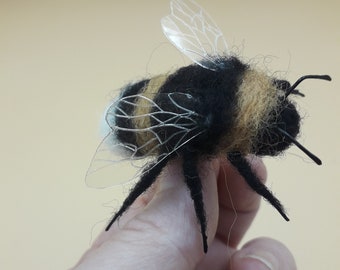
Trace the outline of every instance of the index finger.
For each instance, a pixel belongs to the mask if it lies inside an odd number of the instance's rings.
[[[236,168],[231,165],[227,160],[221,160],[221,162],[217,185],[218,185],[219,209],[219,218],[216,236],[227,245],[235,248],[239,243],[251,224],[260,206],[261,197],[252,190],[245,181],[243,177],[239,173]],[[247,157],[247,159],[254,173],[264,182],[267,175],[265,167],[261,159],[255,156]]]

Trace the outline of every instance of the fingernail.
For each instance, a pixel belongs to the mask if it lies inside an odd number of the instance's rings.
[[[259,262],[259,265],[255,266],[257,267],[256,270],[274,270],[274,268],[271,262],[273,260],[271,260],[267,257],[272,257],[272,255],[268,253],[263,253],[259,254],[248,254],[243,257],[245,258],[249,258],[258,262]]]

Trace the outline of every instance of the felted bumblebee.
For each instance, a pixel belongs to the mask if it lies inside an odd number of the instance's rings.
[[[139,180],[107,226],[106,231],[125,212],[135,199],[150,187],[169,161],[180,156],[183,160],[183,174],[190,193],[201,230],[204,253],[208,250],[206,230],[207,224],[203,201],[202,186],[197,167],[199,160],[225,156],[244,178],[250,187],[275,207],[285,220],[289,220],[281,203],[261,182],[252,170],[245,156],[251,154],[262,156],[276,156],[288,148],[291,144],[295,144],[317,164],[321,164],[321,160],[296,141],[300,126],[300,117],[294,104],[290,99],[293,95],[302,95],[296,88],[304,79],[313,79],[332,80],[328,75],[309,75],[301,77],[292,85],[287,81],[273,78],[232,56],[229,51],[221,31],[204,10],[193,1],[183,1],[171,0],[171,14],[162,19],[161,24],[165,35],[180,51],[192,60],[194,64],[180,68],[174,73],[160,75],[125,86],[118,97],[107,110],[105,119],[110,131],[98,148],[87,174],[87,181],[91,186],[104,187],[120,184],[111,173],[120,168],[123,162],[129,162],[140,170],[128,180],[139,178]],[[117,151],[123,155],[117,156]]]

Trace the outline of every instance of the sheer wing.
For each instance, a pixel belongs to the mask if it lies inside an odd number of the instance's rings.
[[[229,55],[227,43],[226,42],[221,31],[208,14],[197,4],[193,1],[189,0],[173,0],[170,2],[171,14],[161,19],[161,23],[163,31],[166,36],[179,50],[193,61],[205,68],[214,70],[220,67],[220,62],[216,56],[224,56]]]
[[[145,158],[139,158],[135,157],[138,148],[134,145],[129,145],[116,142],[116,135],[112,130],[103,140],[98,147],[86,174],[86,182],[88,186],[98,188],[104,188],[116,185],[124,184],[137,178],[141,175],[143,166],[148,162]],[[123,172],[124,172],[123,176],[118,176],[118,173]]]
[[[172,106],[172,110],[166,110],[149,98],[142,95],[133,95],[119,98],[110,106],[106,113],[106,121],[111,130],[109,134],[105,137],[97,149],[86,175],[86,182],[89,186],[97,188],[103,188],[126,183],[140,177],[145,172],[144,169],[146,164],[153,161],[157,158],[158,162],[175,152],[188,142],[202,133],[203,131],[198,129],[196,121],[198,114],[194,111],[186,108],[182,105],[189,102],[193,98],[191,95],[182,93],[169,93],[161,100],[169,108],[169,102]],[[152,125],[142,128],[123,128],[116,125],[115,123],[118,118],[126,118],[141,121],[148,121],[152,118]],[[141,144],[137,143],[123,143],[117,140],[116,133],[123,130],[127,135],[133,133],[136,135],[142,134],[149,139]],[[151,113],[139,115],[130,115],[131,107],[144,106],[148,107]],[[166,136],[160,136],[161,131],[171,127],[171,133]],[[161,146],[168,145],[170,141],[175,142],[168,150]],[[124,177],[120,178],[116,174],[122,171],[124,172]],[[136,103],[136,98],[143,99],[143,102]]]

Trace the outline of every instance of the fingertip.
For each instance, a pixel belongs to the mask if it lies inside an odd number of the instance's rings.
[[[286,246],[280,242],[276,240],[268,238],[258,238],[249,242],[242,247],[239,251],[235,252],[231,259],[231,269],[236,270],[245,270],[249,269],[256,270],[260,270],[264,269],[269,270],[292,270],[297,269],[295,261],[293,256]]]

